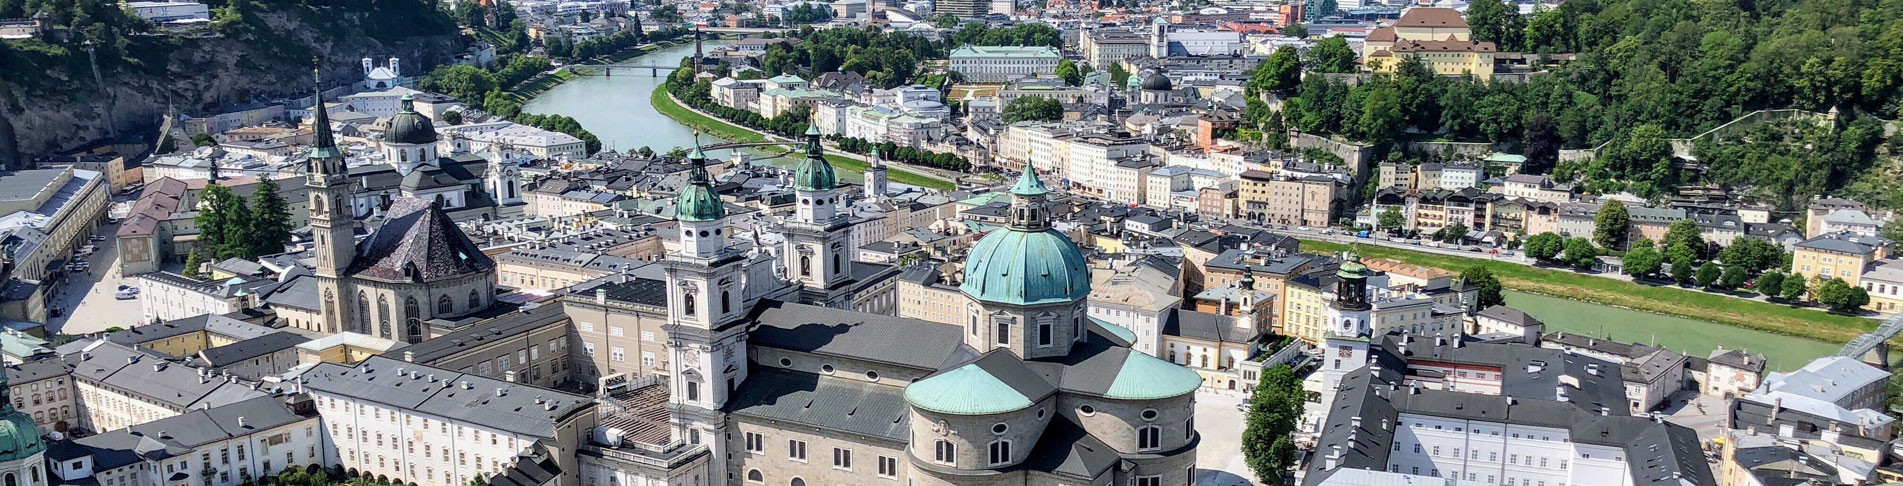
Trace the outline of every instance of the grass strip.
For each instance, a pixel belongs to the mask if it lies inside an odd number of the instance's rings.
[[[754,143],[766,141],[764,134],[731,123],[704,115],[679,104],[662,88],[657,88],[650,94],[650,102],[658,112],[684,125],[707,132],[712,135],[727,140],[743,143]],[[915,186],[949,191],[956,187],[952,182],[900,169],[888,168],[888,179],[893,182]],[[868,166],[868,162],[836,155],[827,155],[827,160],[837,168],[855,173],[863,173]]]
[[[1476,265],[1488,267],[1505,288],[1710,322],[1785,335],[1841,343],[1873,329],[1879,324],[1874,320],[1672,287],[1654,286],[1514,263],[1428,253],[1377,245],[1359,245],[1355,248],[1364,256],[1394,259],[1407,263],[1458,272]],[[1348,250],[1350,245],[1305,239],[1301,244],[1302,251],[1332,253]]]

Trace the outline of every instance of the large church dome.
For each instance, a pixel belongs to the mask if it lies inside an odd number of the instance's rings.
[[[1011,191],[1017,199],[1013,207],[1013,223],[1009,227],[991,232],[975,244],[966,261],[965,277],[960,289],[969,296],[984,302],[1014,305],[1036,305],[1077,301],[1087,297],[1090,291],[1089,268],[1078,247],[1070,238],[1049,227],[1042,200],[1047,192],[1033,171],[1029,167]]]
[[[437,140],[437,134],[430,119],[414,110],[414,96],[405,94],[402,100],[402,108],[400,112],[391,118],[389,126],[385,133],[384,137],[385,143],[416,144],[434,144]]]

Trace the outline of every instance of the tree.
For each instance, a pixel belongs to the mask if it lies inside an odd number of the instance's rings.
[[[1852,294],[1852,287],[1842,279],[1834,278],[1826,278],[1819,283],[1816,295],[1817,301],[1836,311],[1847,311],[1856,309],[1855,306],[1850,305],[1853,301]]]
[[[1505,305],[1503,286],[1495,275],[1484,265],[1476,265],[1468,268],[1462,273],[1461,278],[1463,282],[1478,289],[1478,293],[1474,309],[1479,310],[1498,305]]]
[[[1476,0],[1470,4],[1466,13],[1467,22],[1471,28],[1473,41],[1494,42],[1501,51],[1517,51],[1521,49],[1525,31],[1525,20],[1520,17],[1517,5],[1511,5],[1499,0]]]
[[[1377,220],[1377,229],[1387,231],[1391,233],[1402,228],[1404,223],[1404,216],[1398,208],[1394,207],[1389,207],[1378,215]]]
[[[1746,269],[1740,266],[1732,265],[1728,265],[1724,270],[1719,280],[1721,287],[1725,289],[1736,289],[1741,288],[1749,277]]]
[[[442,118],[444,122],[450,125],[461,125],[464,121],[461,111],[448,111],[443,114]]]
[[[1079,86],[1083,84],[1084,73],[1077,64],[1067,58],[1059,62],[1054,71],[1054,75],[1063,80],[1067,86]]]
[[[1593,266],[1598,255],[1597,249],[1590,240],[1582,237],[1578,237],[1565,240],[1564,245],[1564,261],[1580,269],[1588,269]]]
[[[956,27],[960,22],[957,16],[947,13],[936,15],[932,20],[932,22],[935,27],[942,29],[950,29]]]
[[[1343,37],[1339,36],[1330,36],[1318,42],[1308,52],[1304,63],[1307,70],[1322,73],[1343,73],[1354,72],[1360,68],[1356,63],[1356,54]]]
[[[1621,201],[1612,200],[1600,208],[1595,217],[1595,227],[1593,241],[1601,247],[1610,250],[1619,250],[1624,248],[1630,232],[1630,216],[1627,208]]]
[[[1690,251],[1693,258],[1703,258],[1706,246],[1696,222],[1689,219],[1682,219],[1671,224],[1660,242],[1662,247],[1675,251],[1681,245]]]
[[[1404,128],[1405,119],[1400,92],[1390,83],[1380,83],[1380,86],[1368,92],[1362,103],[1357,127],[1362,139],[1369,141],[1378,146],[1392,142],[1400,136]]]
[[[1112,86],[1112,90],[1121,90],[1128,86],[1128,79],[1130,75],[1123,67],[1121,62],[1113,62],[1107,70]]]
[[[1023,96],[1011,100],[1002,111],[1003,121],[1007,124],[1023,121],[1053,121],[1063,119],[1063,106],[1057,99],[1032,96]]]
[[[1711,288],[1717,285],[1722,273],[1718,265],[1712,262],[1706,262],[1699,266],[1695,274],[1695,282],[1699,287]]]
[[[217,141],[209,134],[200,133],[191,136],[195,146],[202,147],[209,147],[218,145]]]
[[[1279,48],[1251,71],[1247,87],[1253,92],[1270,92],[1280,94],[1286,94],[1297,88],[1300,83],[1302,64],[1299,55],[1293,47],[1284,46]]]
[[[1523,247],[1527,254],[1539,260],[1551,260],[1563,250],[1563,238],[1553,232],[1545,232],[1529,237]]]
[[[229,188],[213,183],[202,190],[200,196],[201,203],[199,212],[193,220],[200,233],[195,245],[207,253],[204,257],[218,260],[231,253],[234,247],[241,243],[226,240],[233,235],[242,236],[245,221],[232,219],[234,215],[233,206],[243,206],[244,201],[233,194]]]
[[[1306,38],[1309,34],[1307,27],[1303,24],[1298,22],[1294,22],[1282,28],[1281,33],[1288,36],[1299,38]]]
[[[1624,255],[1623,260],[1624,272],[1634,277],[1647,277],[1658,273],[1662,268],[1665,257],[1650,240],[1642,238],[1633,244],[1631,249]]]
[[[1807,285],[1806,278],[1801,274],[1792,274],[1784,278],[1781,284],[1781,289],[1784,299],[1788,301],[1796,302],[1801,300],[1807,290]]]
[[[1552,171],[1558,161],[1558,154],[1564,142],[1557,125],[1552,118],[1542,114],[1534,116],[1527,121],[1523,136],[1525,151],[1524,155],[1527,159],[1519,172],[1530,174],[1546,174]]]
[[[1783,273],[1776,271],[1772,271],[1759,276],[1754,285],[1754,290],[1768,298],[1776,298],[1782,290],[1782,283],[1785,277]]]
[[[278,191],[278,186],[273,179],[267,176],[259,180],[252,196],[253,217],[249,222],[249,242],[252,255],[257,256],[276,254],[284,251],[284,246],[291,241],[292,226],[287,202]]]
[[[1686,252],[1676,251],[1670,251],[1670,258],[1672,263],[1671,274],[1672,279],[1681,285],[1692,282],[1695,270],[1693,264],[1693,259],[1687,255],[1688,249]],[[1684,249],[1683,244],[1672,247],[1675,249]]]
[[[1242,447],[1246,462],[1259,481],[1265,484],[1280,484],[1284,476],[1295,463],[1296,449],[1292,441],[1292,435],[1301,417],[1306,400],[1300,381],[1288,365],[1277,365],[1263,370],[1260,382],[1252,393],[1245,419],[1246,424],[1242,439]]]
[[[188,252],[188,254],[182,275],[188,278],[195,279],[203,279],[200,268],[202,265],[201,253],[205,250],[194,248]]]
[[[440,92],[466,102],[482,99],[490,91],[505,87],[499,86],[498,76],[488,71],[471,65],[456,64],[437,68],[426,75],[419,83],[421,88],[428,91]]]
[[[1753,237],[1735,238],[1733,243],[1718,252],[1717,258],[1728,266],[1739,266],[1749,273],[1755,273],[1774,268],[1781,267],[1783,263],[1783,252],[1781,247],[1764,239]]]

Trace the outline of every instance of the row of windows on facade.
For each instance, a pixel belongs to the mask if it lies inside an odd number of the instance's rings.
[[[407,468],[402,467],[402,464],[379,455],[376,459],[376,468],[380,470],[392,467],[398,468],[391,474],[399,476],[406,474],[417,475],[426,481],[435,477],[435,471],[434,466],[424,466],[420,471],[415,463],[409,463]],[[489,459],[487,468],[483,468],[483,459],[478,457],[475,464],[476,468],[486,470],[486,474],[498,474],[502,472],[502,463],[496,459]],[[446,467],[442,474],[444,484],[458,484],[453,474],[454,469]],[[366,452],[362,458],[364,468],[368,470],[371,459],[370,454]],[[456,465],[466,470],[468,464],[464,462]],[[346,457],[356,457],[351,455],[346,450]]]
[[[326,407],[332,410],[341,410],[346,413],[354,413],[359,417],[364,417],[364,409],[371,409],[370,418],[374,421],[384,421],[384,410],[378,407],[362,405],[353,406],[353,403],[325,397]],[[426,431],[432,424],[438,425],[440,434],[449,434],[450,422],[415,417],[391,411],[388,415],[390,424],[396,424],[400,421],[403,426],[409,426],[412,421],[420,422],[422,429]],[[475,439],[480,440],[485,432],[473,431],[469,428],[458,426],[455,437],[460,440],[468,433]],[[343,426],[343,436],[350,440],[356,440],[354,426]],[[501,436],[493,432],[486,432],[491,445],[500,445]],[[337,435],[339,431],[338,424],[331,423],[332,435]],[[383,434],[379,432],[376,436],[378,446],[382,445]],[[517,445],[516,439],[509,438],[510,448]],[[394,435],[390,446],[394,447],[397,441]],[[411,443],[412,450],[415,443]],[[428,450],[426,445],[426,455]]]
[[[1461,457],[1461,448],[1452,448],[1452,455],[1442,456],[1442,450],[1439,445],[1429,447],[1427,454],[1432,457],[1451,457],[1457,459]],[[1549,457],[1529,455],[1525,456],[1524,466],[1534,466],[1537,458],[1537,467],[1549,467]],[[1522,465],[1522,455],[1515,453],[1508,453],[1508,465]],[[1500,452],[1496,451],[1488,451],[1486,462],[1498,463]],[[1568,459],[1560,458],[1557,463],[1558,470],[1565,470],[1569,468]],[[1471,449],[1467,458],[1471,460],[1478,460],[1481,452],[1476,449]],[[1417,454],[1423,453],[1422,444],[1417,443],[1412,445],[1413,452]],[[1395,451],[1401,451],[1401,445],[1397,442],[1394,446]]]
[[[1037,337],[1037,345],[1041,347],[1053,345],[1053,326],[1056,320],[1051,317],[1038,318],[1036,331]],[[1005,346],[1010,344],[1011,329],[1016,323],[1015,318],[1005,317],[996,319],[995,344]],[[1081,316],[1073,316],[1073,339],[1081,341],[1084,337]],[[973,337],[978,335],[979,325],[977,315],[971,315],[970,320],[970,333]]]

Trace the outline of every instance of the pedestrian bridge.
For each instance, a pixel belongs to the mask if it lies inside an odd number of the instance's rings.
[[[1903,314],[1898,314],[1887,319],[1874,331],[1858,336],[1847,343],[1836,356],[1858,359],[1881,366],[1887,367],[1888,341],[1903,332]]]

